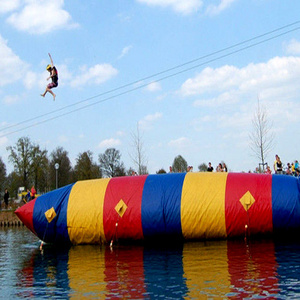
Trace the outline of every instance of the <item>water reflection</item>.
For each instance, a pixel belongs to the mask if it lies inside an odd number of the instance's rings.
[[[36,249],[31,253],[31,257],[23,262],[23,267],[18,271],[17,297],[67,299],[154,299],[158,298],[179,299],[200,299],[219,298],[236,299],[249,298],[278,299],[287,297],[296,299],[300,292],[300,250],[299,243],[278,243],[268,240],[248,243],[241,241],[190,242],[180,245],[162,246],[154,244],[150,246],[117,246],[111,251],[110,247],[90,246],[75,246],[69,249],[60,250],[50,247],[45,247],[43,253]]]

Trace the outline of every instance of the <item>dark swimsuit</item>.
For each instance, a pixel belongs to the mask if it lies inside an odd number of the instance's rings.
[[[56,68],[55,67],[54,65],[53,68],[55,70],[56,76],[55,74],[52,78],[51,76],[52,82],[48,84],[48,88],[50,88],[50,89],[58,86],[58,73]]]

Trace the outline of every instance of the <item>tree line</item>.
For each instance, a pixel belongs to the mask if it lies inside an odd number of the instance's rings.
[[[131,155],[137,171],[136,173],[133,168],[126,169],[124,164],[121,159],[121,155],[120,151],[114,148],[107,148],[105,152],[98,155],[98,163],[94,161],[93,153],[89,150],[78,154],[75,165],[73,168],[68,153],[63,147],[58,147],[49,154],[46,149],[42,149],[38,144],[34,143],[27,137],[21,137],[14,146],[7,147],[9,163],[13,165],[13,171],[7,175],[5,164],[0,156],[0,193],[7,187],[11,193],[12,197],[16,197],[19,186],[29,190],[33,184],[39,193],[47,192],[56,188],[56,184],[61,187],[80,180],[85,180],[105,177],[107,178],[137,174],[139,175],[148,174],[147,167],[144,162],[145,160],[142,152],[140,136],[136,140],[138,143],[135,156]],[[172,167],[174,172],[185,172],[187,169],[187,161],[179,154],[174,160]],[[166,173],[165,169],[160,169],[155,173]],[[54,168],[57,164],[58,169]]]
[[[19,187],[30,188],[33,184],[39,192],[46,192],[55,189],[57,184],[61,187],[79,180],[94,179],[96,178],[122,176],[126,175],[126,171],[123,162],[121,162],[121,155],[119,151],[113,148],[107,149],[104,153],[99,155],[99,164],[95,163],[92,151],[86,151],[78,154],[74,168],[73,168],[67,151],[62,147],[58,147],[48,155],[48,151],[42,148],[37,144],[33,143],[28,137],[21,137],[14,146],[6,147],[9,154],[8,160],[13,166],[13,170],[10,174],[6,174],[6,166],[0,156],[0,191],[2,191],[7,187],[14,196]],[[59,167],[56,171],[55,165]]]

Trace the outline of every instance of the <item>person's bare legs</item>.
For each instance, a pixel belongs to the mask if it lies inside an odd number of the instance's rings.
[[[51,93],[53,97],[53,101],[55,101],[56,94],[53,93],[52,90],[47,87],[44,93],[40,95],[43,97],[45,97],[45,96],[47,92]]]
[[[55,98],[57,96],[53,93],[51,89],[49,89],[48,92],[52,94],[53,98],[53,101],[55,101]]]
[[[42,98],[43,96],[44,98],[47,92],[47,87],[45,91],[42,95],[41,93]]]

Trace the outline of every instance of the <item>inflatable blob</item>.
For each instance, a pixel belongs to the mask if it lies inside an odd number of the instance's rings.
[[[59,244],[88,244],[111,243],[117,240],[131,240],[170,239],[174,241],[197,239],[222,239],[248,236],[294,234],[298,237],[300,230],[300,187],[298,178],[286,175],[276,175],[237,173],[201,173],[179,173],[121,177],[80,181],[45,194],[29,202],[16,210],[16,214],[26,226],[44,242]]]

